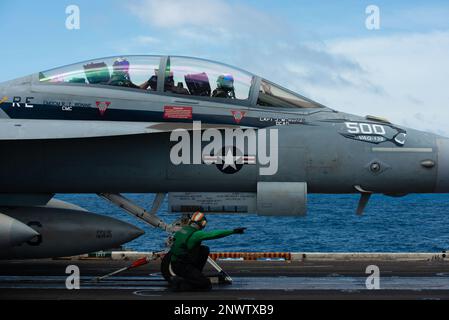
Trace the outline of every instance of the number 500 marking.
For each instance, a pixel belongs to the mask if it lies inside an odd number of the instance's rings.
[[[345,124],[349,133],[356,134],[373,134],[382,135],[386,134],[386,130],[385,130],[384,126],[376,124],[362,123],[349,122],[345,122]]]

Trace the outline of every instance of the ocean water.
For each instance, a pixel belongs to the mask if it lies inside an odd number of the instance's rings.
[[[357,216],[355,212],[359,197],[355,195],[309,195],[308,214],[304,217],[263,217],[255,215],[208,215],[208,225],[206,230],[217,229],[230,229],[238,227],[248,227],[247,233],[240,235],[233,235],[219,240],[207,241],[212,251],[277,251],[300,252],[440,252],[449,248],[449,195],[411,195],[400,198],[392,198],[380,195],[373,195],[363,216]],[[156,251],[164,248],[166,234],[141,222],[110,203],[94,195],[58,195],[56,198],[79,205],[94,213],[110,216],[137,225],[145,231],[145,235],[123,246],[130,249],[145,251]],[[145,208],[150,208],[155,195],[127,194],[126,196]],[[165,202],[159,214],[166,222],[174,221],[179,216],[167,212],[167,203]]]

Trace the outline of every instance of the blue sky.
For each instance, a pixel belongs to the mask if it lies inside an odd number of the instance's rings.
[[[3,46],[2,55],[3,63],[0,82],[50,68],[92,58],[123,54],[174,54],[198,56],[229,63],[261,75],[337,109],[362,115],[373,114],[387,117],[400,124],[447,135],[449,131],[446,121],[449,117],[447,79],[449,72],[449,1],[443,1],[297,1],[278,1],[258,0],[236,1],[214,0],[152,0],[110,1],[94,0],[51,1],[1,0],[0,5],[0,36]],[[81,30],[69,30],[65,29],[66,7],[72,4],[78,5],[81,13]],[[381,29],[372,31],[365,28],[365,9],[369,4],[380,7]]]
[[[151,24],[150,20],[139,19],[129,8],[132,3],[138,4],[146,1],[86,0],[57,1],[1,0],[0,5],[0,36],[3,43],[10,50],[3,50],[2,56],[15,68],[6,68],[0,76],[1,81],[58,65],[62,65],[91,58],[126,53],[172,53],[171,48],[177,54],[202,53],[210,58],[218,60],[236,60],[221,53],[229,51],[229,47],[205,44],[193,47],[181,38],[174,37],[169,27],[163,27]],[[249,0],[247,1],[211,1],[231,4],[266,15],[267,21],[274,24],[279,23],[295,31],[285,30],[296,41],[322,41],[337,38],[360,37],[371,37],[401,32],[428,31],[438,29],[449,29],[449,3],[445,1],[427,1],[424,6],[422,1],[358,1],[354,0],[338,1],[283,1]],[[365,8],[372,3],[381,8],[381,30],[374,32],[365,29]],[[65,8],[72,4],[79,5],[81,13],[81,30],[70,31],[65,28]],[[140,36],[159,38],[161,42],[146,46],[132,41]],[[428,13],[441,12],[441,17],[423,16],[423,7]],[[179,46],[164,44],[164,39],[181,42]],[[234,23],[231,18],[224,26]],[[407,12],[416,11],[416,16]],[[244,18],[244,12],[237,18]],[[217,21],[218,28],[223,21]],[[200,1],[207,6],[208,1]],[[166,1],[160,1],[162,6]]]

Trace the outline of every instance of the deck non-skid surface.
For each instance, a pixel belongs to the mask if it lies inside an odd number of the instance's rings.
[[[105,259],[101,260],[50,260],[0,261],[0,299],[118,299],[123,300],[136,299],[226,299],[248,300],[257,299],[432,299],[449,299],[449,263],[445,261],[336,261],[310,262],[266,261],[219,261],[220,265],[232,276],[234,281],[232,285],[214,285],[213,292],[178,293],[172,292],[160,275],[158,262],[153,262],[147,265],[98,282],[91,281],[96,277],[129,265],[130,261],[113,261]],[[68,275],[65,270],[70,264],[79,267],[81,278],[80,290],[67,290],[65,285]],[[366,285],[367,275],[366,268],[370,265],[378,266],[380,271],[380,290],[367,290]],[[208,267],[205,273],[214,273]]]

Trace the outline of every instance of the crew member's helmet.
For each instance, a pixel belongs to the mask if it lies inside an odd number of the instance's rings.
[[[124,58],[119,58],[114,62],[113,67],[113,71],[116,73],[121,73],[128,74],[129,72],[129,68],[130,64],[129,61]]]
[[[194,213],[190,219],[190,224],[194,224],[200,227],[200,229],[206,228],[205,227],[207,223],[207,220],[203,212],[198,211]]]
[[[220,88],[226,90],[233,90],[234,88],[234,79],[232,75],[230,74],[222,74],[224,75],[220,75],[217,80],[217,88]]]

